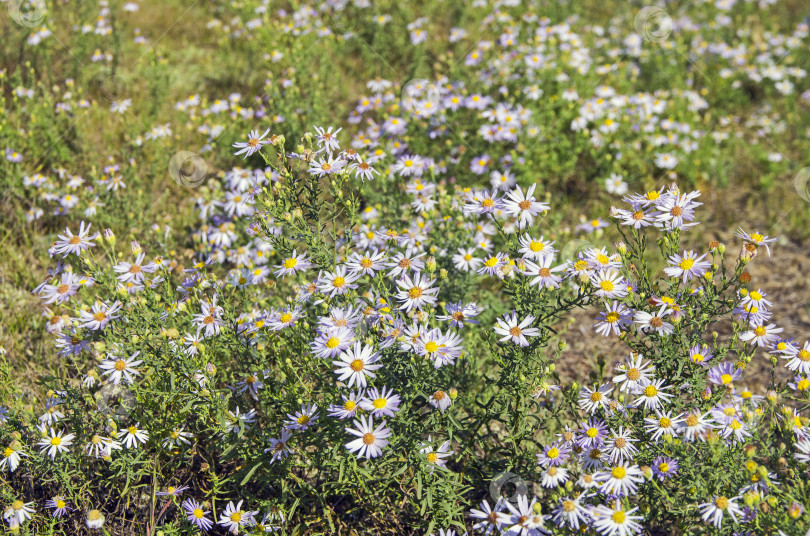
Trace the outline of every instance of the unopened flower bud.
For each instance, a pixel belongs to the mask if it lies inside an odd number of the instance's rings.
[[[102,235],[103,239],[108,245],[112,246],[116,243],[116,238],[114,232],[109,228],[107,228],[103,230]]]
[[[425,266],[428,272],[431,273],[435,272],[435,271],[437,267],[437,263],[435,257],[431,256],[425,261]]]
[[[142,251],[142,249],[140,245],[137,241],[133,240],[131,243],[131,250],[132,254],[136,256],[140,254]]]

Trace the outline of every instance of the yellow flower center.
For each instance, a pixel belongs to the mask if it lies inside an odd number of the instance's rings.
[[[716,498],[715,503],[716,507],[722,510],[725,510],[729,505],[729,500],[725,497],[723,496]]]
[[[648,385],[650,386],[645,387],[644,392],[643,390],[645,396],[649,398],[656,396],[658,392],[657,388],[653,385]]]
[[[431,341],[426,344],[425,345],[425,349],[428,353],[432,353],[438,350],[438,344],[435,342]]]
[[[611,473],[613,478],[618,479],[623,479],[626,475],[626,471],[624,467],[619,466],[614,468],[613,469]]]
[[[694,264],[694,260],[688,258],[684,258],[679,264],[680,268],[685,271],[690,269],[692,268]]]
[[[336,347],[340,344],[340,340],[336,337],[331,337],[327,340],[326,345],[326,347],[330,349],[334,349]]]
[[[625,517],[626,517],[624,512],[619,510],[614,512],[611,517],[614,522],[621,525],[625,521]]]

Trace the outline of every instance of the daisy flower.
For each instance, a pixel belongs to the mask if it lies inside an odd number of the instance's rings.
[[[253,518],[259,511],[250,511],[246,512],[241,509],[244,500],[240,500],[235,506],[232,500],[227,505],[222,513],[217,524],[224,527],[230,532],[234,534],[238,534],[240,528],[244,526],[250,526],[253,522]]]
[[[314,342],[310,343],[313,355],[320,358],[329,359],[334,358],[348,348],[354,339],[354,332],[344,327],[335,327],[319,333]]]
[[[777,328],[775,324],[770,324],[766,325],[761,324],[757,325],[750,325],[751,329],[740,335],[740,341],[749,342],[753,345],[764,347],[772,345],[774,341],[779,338],[777,334],[782,332],[784,328]]]
[[[605,311],[599,313],[599,321],[594,326],[595,332],[606,337],[612,334],[617,336],[628,326],[632,324],[633,313],[620,301],[605,302]]]
[[[29,455],[22,451],[22,445],[19,440],[14,439],[10,442],[7,447],[4,448],[2,453],[3,457],[0,461],[0,470],[4,470],[8,467],[9,472],[13,473],[19,465],[22,456],[27,457]]]
[[[182,506],[185,511],[188,521],[194,525],[195,525],[198,530],[205,531],[210,530],[213,526],[213,522],[205,516],[211,512],[203,509],[203,505],[192,499],[186,499],[182,504]]]
[[[311,403],[302,405],[301,409],[294,414],[287,414],[287,420],[284,424],[284,427],[291,430],[296,430],[303,431],[314,425],[319,418],[318,407],[316,404]]]
[[[82,220],[78,234],[74,235],[67,227],[64,235],[58,235],[59,240],[53,246],[52,251],[57,254],[61,253],[63,258],[68,256],[69,254],[73,254],[79,257],[83,251],[95,246],[94,240],[98,237],[98,233],[91,235],[90,230],[91,224],[85,224]]]
[[[282,428],[281,433],[281,437],[277,439],[273,438],[269,439],[270,447],[264,450],[265,453],[271,454],[271,458],[270,462],[271,464],[290,455],[293,452],[287,443],[292,436],[292,432],[287,428]]]
[[[102,370],[102,374],[109,375],[109,378],[113,385],[118,385],[123,380],[125,384],[129,385],[133,383],[135,377],[141,373],[135,368],[144,361],[135,359],[139,356],[140,351],[135,351],[128,359],[117,357],[111,354],[107,354],[107,359],[103,361],[99,366]]]
[[[665,456],[658,456],[653,460],[652,467],[653,475],[661,481],[663,481],[668,478],[674,477],[678,472],[679,468],[679,464],[676,459]]]
[[[659,334],[670,335],[674,330],[674,325],[668,322],[664,321],[665,317],[671,314],[673,310],[668,308],[667,304],[663,304],[657,312],[651,313],[639,310],[635,312],[634,321],[638,326],[640,331],[648,333],[652,331]]]
[[[585,386],[580,390],[578,406],[589,414],[593,414],[599,409],[603,409],[607,407],[610,401],[609,395],[612,393],[614,388],[612,383],[608,382],[595,389]]]
[[[590,518],[588,507],[581,504],[581,500],[588,497],[585,493],[574,498],[566,497],[561,498],[558,504],[552,512],[552,520],[559,526],[566,526],[574,531],[580,531],[580,526],[587,526]]]
[[[147,442],[149,437],[149,433],[147,430],[139,429],[139,422],[134,425],[128,427],[122,441],[127,448],[137,448],[139,445]]]
[[[362,254],[355,252],[346,264],[352,275],[366,275],[373,276],[376,272],[385,268],[385,253],[376,250],[372,252],[367,251]]]
[[[656,221],[663,224],[665,230],[685,229],[697,225],[694,221],[694,211],[696,207],[703,204],[693,200],[700,195],[700,190],[686,194],[668,194],[664,196],[662,201],[656,205],[659,211],[656,217]]]
[[[434,306],[436,303],[436,297],[439,291],[439,287],[431,287],[435,283],[435,279],[431,279],[419,272],[412,280],[409,275],[405,274],[396,283],[399,288],[397,292],[397,300],[403,304],[399,308],[408,312],[415,308],[420,310],[425,306]]]
[[[297,255],[297,250],[293,250],[290,256],[283,261],[282,264],[275,266],[276,270],[275,275],[277,277],[286,277],[294,275],[299,272],[307,270],[313,266],[309,259],[305,254]]]
[[[349,442],[345,445],[348,450],[353,453],[357,453],[358,458],[366,457],[367,459],[381,456],[383,448],[387,446],[389,442],[387,439],[392,435],[390,430],[386,426],[385,420],[376,428],[374,428],[373,416],[366,417],[362,416],[358,419],[353,420],[354,428],[346,428],[347,432],[359,438]]]
[[[603,505],[599,505],[591,510],[591,514],[594,528],[603,536],[628,536],[641,533],[643,527],[638,521],[642,520],[644,516],[638,515],[631,515],[639,509],[636,507],[629,510],[623,510],[620,500],[616,500],[611,506]]]
[[[591,417],[587,422],[582,422],[577,441],[577,445],[583,449],[588,449],[598,447],[603,443],[607,433],[607,427],[603,421]]]
[[[796,451],[794,454],[794,458],[800,462],[798,463],[810,464],[810,438],[802,438],[794,444]]]
[[[766,235],[761,234],[757,232],[749,234],[744,231],[740,227],[734,235],[755,246],[765,246],[769,258],[771,254],[769,248],[769,244],[777,241],[777,238],[771,238]]]
[[[45,502],[45,508],[49,509],[53,509],[52,516],[55,517],[61,517],[63,516],[72,509],[65,500],[62,496],[55,496]]]
[[[541,288],[558,288],[562,278],[553,273],[567,269],[568,265],[564,264],[551,268],[551,264],[553,261],[553,255],[549,254],[540,258],[536,263],[530,260],[524,260],[525,268],[522,272],[525,276],[532,278],[529,283],[531,285],[536,285]]]
[[[67,452],[75,436],[74,434],[64,434],[64,431],[55,432],[53,428],[50,427],[49,434],[44,437],[37,443],[40,448],[40,452],[49,456],[53,461],[58,453]]]
[[[501,200],[495,192],[491,193],[487,190],[474,191],[467,195],[467,199],[463,209],[465,215],[475,215],[490,214],[503,207]]]
[[[537,454],[538,464],[539,465],[546,468],[552,466],[559,466],[567,463],[572,450],[570,446],[564,443],[559,442],[555,442],[550,445],[546,446],[540,454]]]
[[[436,316],[436,320],[450,321],[452,327],[463,328],[465,323],[476,324],[480,323],[472,318],[479,315],[481,311],[478,307],[476,303],[464,304],[460,301],[456,304],[450,303],[445,304],[446,315],[440,315]]]
[[[619,373],[612,378],[613,383],[619,385],[621,392],[631,392],[640,386],[642,382],[651,379],[655,369],[651,362],[645,363],[641,354],[631,354],[625,363],[621,363],[616,366],[616,369]]]
[[[473,524],[473,529],[479,531],[485,535],[488,535],[492,533],[501,534],[502,528],[509,521],[509,515],[504,513],[504,505],[505,501],[500,497],[496,502],[493,509],[485,499],[480,504],[480,509],[470,509],[470,517],[478,522]]]
[[[552,247],[555,241],[545,241],[543,235],[538,239],[532,238],[528,233],[519,238],[520,252],[524,258],[537,261],[546,256],[552,255],[557,251]]]
[[[522,228],[532,224],[535,218],[542,212],[548,211],[550,207],[548,204],[537,201],[533,194],[537,185],[532,183],[525,195],[519,186],[507,194],[506,199],[502,204],[503,211],[509,215],[518,219],[518,227]]]
[[[684,283],[693,279],[702,277],[705,273],[711,269],[711,262],[703,260],[707,255],[707,253],[697,257],[694,251],[685,251],[682,256],[677,254],[670,256],[669,261],[670,266],[664,269],[667,276],[675,278],[682,278]]]
[[[342,126],[333,132],[334,127],[330,126],[325,130],[321,127],[315,125],[316,134],[317,132],[316,139],[318,144],[321,148],[321,150],[332,151],[337,151],[340,149],[338,140],[336,135],[342,130]]]
[[[550,489],[556,488],[565,484],[568,480],[570,476],[566,468],[552,466],[541,472],[541,481],[540,483],[542,487]]]
[[[691,347],[689,351],[689,359],[694,363],[702,365],[706,365],[714,356],[710,349],[707,345],[703,344],[704,345],[696,345]]]
[[[722,525],[724,514],[728,515],[735,524],[738,522],[738,517],[743,515],[742,509],[734,502],[740,498],[738,497],[727,498],[726,496],[714,496],[711,501],[699,505],[699,509],[701,516],[704,521],[709,522],[715,526],[715,528],[720,529]]]
[[[543,515],[539,513],[539,509],[535,511],[536,498],[532,498],[530,503],[526,495],[521,494],[517,496],[517,506],[507,501],[505,504],[510,514],[506,524],[512,526],[505,532],[508,534],[513,534],[521,536],[538,536],[551,534],[551,531],[545,527],[545,522],[550,516]]]
[[[271,141],[263,139],[271,132],[269,128],[260,135],[258,130],[251,130],[248,136],[248,141],[238,141],[232,145],[239,150],[232,154],[237,155],[244,154],[243,160],[254,153],[260,150],[263,146],[268,144]]]
[[[639,407],[643,405],[645,410],[655,410],[661,407],[662,403],[669,402],[667,401],[675,395],[673,395],[664,391],[670,387],[663,385],[664,381],[663,379],[656,380],[647,380],[640,382],[638,386],[633,392],[637,397],[633,403],[633,407]]]
[[[376,388],[369,389],[360,402],[360,407],[364,410],[370,413],[375,417],[381,417],[385,416],[392,417],[395,412],[399,410],[400,398],[391,388],[383,387],[381,391]]]
[[[354,283],[360,276],[347,273],[347,268],[344,266],[337,266],[334,272],[326,272],[319,278],[318,287],[321,292],[331,298],[337,295],[343,295],[359,286]]]
[[[502,319],[497,319],[497,325],[493,327],[495,332],[503,336],[499,341],[503,342],[510,339],[513,343],[524,347],[530,345],[526,337],[535,337],[540,335],[539,328],[529,327],[535,320],[534,316],[529,315],[519,322],[515,310],[510,317],[507,312]]]
[[[810,374],[810,341],[806,341],[801,348],[795,345],[787,345],[786,349],[783,352],[782,359],[787,359],[786,368],[791,371],[797,372],[805,375]]]
[[[433,448],[431,437],[429,435],[427,442],[423,442],[419,451],[425,458],[428,463],[428,471],[432,473],[435,467],[443,470],[447,470],[446,466],[447,458],[451,457],[453,453],[450,449],[450,440],[446,441],[439,446],[437,450]]]
[[[357,392],[353,391],[348,395],[340,395],[344,402],[341,404],[331,404],[328,411],[329,416],[334,417],[340,420],[344,420],[347,418],[353,418],[364,395],[362,391]]]
[[[475,270],[483,263],[482,259],[474,255],[476,247],[470,248],[459,248],[457,253],[452,257],[452,261],[456,269],[466,272]]]
[[[103,330],[111,321],[120,317],[116,314],[122,307],[122,303],[117,300],[111,305],[98,301],[92,306],[90,311],[80,310],[80,317],[81,327],[95,331]]]
[[[439,409],[442,414],[445,410],[452,405],[452,400],[446,392],[442,390],[437,390],[429,397],[428,402],[435,408]]]
[[[382,364],[375,364],[380,358],[380,354],[374,351],[373,347],[369,346],[365,346],[359,342],[355,342],[353,346],[339,356],[338,360],[333,361],[333,365],[337,367],[334,372],[338,375],[338,380],[344,382],[348,379],[347,386],[351,387],[356,384],[358,388],[365,388],[367,384],[367,378],[375,378],[374,371],[382,367]]]
[[[728,362],[724,362],[718,364],[709,371],[708,375],[708,379],[712,384],[724,386],[728,386],[733,382],[742,377],[742,371],[732,364]]]
[[[618,271],[612,270],[600,271],[590,274],[590,280],[593,286],[597,289],[595,295],[598,297],[610,299],[621,298],[627,295],[627,283],[623,276]]]
[[[618,432],[611,430],[611,437],[606,440],[607,453],[611,461],[615,464],[619,462],[633,459],[639,450],[632,444],[639,441],[632,437],[630,430],[626,430],[620,426]]]
[[[6,519],[14,518],[18,524],[22,524],[31,518],[33,513],[35,513],[33,506],[35,506],[34,502],[25,503],[21,500],[14,500],[11,504],[9,508],[4,512],[3,517]]]
[[[645,431],[651,434],[651,439],[656,443],[662,435],[666,435],[672,438],[678,437],[678,432],[680,425],[683,421],[680,415],[673,417],[670,411],[665,413],[656,410],[655,417],[647,417],[644,419],[645,427]]]
[[[597,472],[595,476],[596,480],[601,483],[599,492],[609,495],[625,496],[635,494],[638,488],[638,484],[644,481],[644,477],[642,472],[638,465],[632,465],[628,462],[619,462],[609,470]]]

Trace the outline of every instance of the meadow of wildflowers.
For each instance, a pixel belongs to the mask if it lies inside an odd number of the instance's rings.
[[[810,5],[792,0],[713,0],[655,4],[497,0],[215,2],[80,0],[6,0],[0,24],[0,149],[0,488],[3,531],[17,534],[189,535],[193,534],[380,535],[810,535],[810,298],[805,281],[810,218],[810,30]],[[774,287],[770,272],[797,265],[802,281]]]

